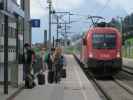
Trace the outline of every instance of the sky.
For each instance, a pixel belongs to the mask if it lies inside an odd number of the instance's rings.
[[[53,9],[54,9],[57,11],[69,11],[75,15],[71,17],[72,19],[77,21],[79,22],[73,23],[72,22],[72,27],[70,31],[75,32],[72,34],[80,34],[85,31],[89,29],[90,21],[86,19],[88,15],[96,15],[104,17],[107,20],[111,20],[111,19],[116,17],[117,16],[123,17],[133,12],[133,8],[132,3],[133,5],[133,0],[52,0],[53,5]],[[43,42],[43,31],[46,29],[48,29],[48,5],[47,0],[30,0],[31,2],[31,18],[34,19],[40,19],[41,21],[41,27],[39,28],[33,28],[32,31],[32,42],[34,43],[39,42]],[[55,25],[52,25],[52,35],[55,36],[56,36]]]

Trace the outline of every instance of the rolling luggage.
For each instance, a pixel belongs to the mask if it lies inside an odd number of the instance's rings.
[[[34,88],[36,85],[33,78],[33,75],[30,75],[30,74],[26,76],[25,83],[25,88],[30,89]]]
[[[66,69],[62,69],[61,72],[61,76],[62,78],[66,78]]]
[[[53,71],[49,71],[48,74],[48,83],[53,83],[54,79],[54,72]]]
[[[39,86],[40,85],[44,85],[45,83],[45,75],[43,73],[39,73],[37,76]]]

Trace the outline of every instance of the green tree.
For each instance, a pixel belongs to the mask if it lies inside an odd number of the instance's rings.
[[[120,32],[121,30],[121,22],[117,19],[112,18],[112,19],[109,23],[111,26],[117,28]]]

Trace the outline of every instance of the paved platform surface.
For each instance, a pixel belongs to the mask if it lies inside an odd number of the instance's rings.
[[[10,86],[8,88],[8,95],[4,95],[3,90],[3,85],[0,85],[0,100],[5,100],[10,96],[17,91],[18,91],[18,88],[14,88]]]
[[[125,66],[133,68],[133,59],[123,58],[123,65],[125,65]]]
[[[101,98],[100,97],[91,83],[84,74],[83,72],[77,63],[72,55],[68,55],[66,56],[67,62],[68,64],[66,68],[67,68],[67,78],[62,80],[60,84],[47,84],[43,86],[38,86],[33,89],[26,89],[21,92],[14,100],[101,100]],[[47,75],[46,76],[47,78]]]

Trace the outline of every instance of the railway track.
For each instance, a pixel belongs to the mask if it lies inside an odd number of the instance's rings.
[[[129,87],[128,86],[128,85],[123,84],[123,81],[118,81],[120,80],[116,77],[104,78],[98,79],[94,77],[91,73],[92,72],[86,71],[88,70],[84,70],[83,65],[79,62],[78,58],[74,55],[76,60],[77,60],[78,64],[80,64],[81,67],[88,78],[93,84],[94,86],[98,91],[98,92],[103,99],[106,100],[132,100],[133,96],[133,92],[131,88]]]
[[[133,68],[127,66],[123,66],[122,71],[123,71],[129,74],[133,75]]]

